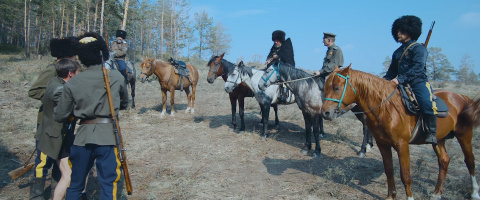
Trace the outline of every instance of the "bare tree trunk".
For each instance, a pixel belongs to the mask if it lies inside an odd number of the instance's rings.
[[[128,11],[129,4],[129,0],[126,0],[124,12],[124,16],[121,30],[126,30],[127,15]]]
[[[27,0],[25,0],[24,3],[24,36],[26,52],[25,56],[28,58],[29,58],[29,50],[28,45],[29,47],[28,43],[29,43],[28,39],[27,30],[28,29],[27,24],[27,8],[28,8],[27,4]]]
[[[55,15],[52,15],[52,34],[53,38],[56,38],[55,25]],[[55,10],[53,5],[52,8],[52,13],[55,13]]]
[[[161,22],[161,39],[160,44],[161,42],[160,49],[160,55],[163,56],[164,40],[164,14],[165,0],[162,0],[162,5]]]
[[[90,14],[89,9],[90,11],[89,6],[89,2],[88,0],[86,5],[87,13],[87,17],[86,15],[87,21],[87,32],[90,32]],[[76,13],[76,3],[75,5],[75,9],[73,10],[75,10],[74,17]]]
[[[105,1],[104,3],[105,0],[102,0],[101,10],[100,23],[100,35],[103,35],[104,23],[104,5]]]
[[[63,27],[64,21],[65,5],[66,1],[65,3],[65,0],[63,2],[62,12],[61,23],[60,34],[60,38],[64,37],[63,36],[63,29],[64,25]]]
[[[96,0],[95,3],[95,10],[94,19],[95,17],[94,22],[94,30],[92,31],[96,31],[97,29],[97,21],[98,15],[97,17],[98,9],[98,2],[100,1]]]
[[[75,37],[77,33],[76,30],[76,19],[77,7],[77,3],[78,2],[74,1],[74,12],[73,27],[73,34]],[[88,13],[87,15],[87,21],[89,20]],[[87,11],[88,9],[88,3],[87,5]]]

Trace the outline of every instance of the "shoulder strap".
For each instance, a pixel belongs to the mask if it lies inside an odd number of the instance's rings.
[[[398,62],[399,66],[400,64],[400,63],[402,60],[408,49],[414,45],[415,44],[417,44],[417,42],[414,42],[408,46],[407,47],[403,52]]]

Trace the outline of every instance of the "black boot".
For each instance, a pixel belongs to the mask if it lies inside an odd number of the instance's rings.
[[[422,115],[425,128],[425,131],[427,135],[425,142],[429,144],[432,144],[437,145],[436,133],[437,127],[437,117],[434,115]]]
[[[44,200],[43,195],[44,188],[45,186],[45,182],[46,178],[38,178],[34,177],[32,180],[32,185],[30,186],[30,190],[29,199],[32,200]]]

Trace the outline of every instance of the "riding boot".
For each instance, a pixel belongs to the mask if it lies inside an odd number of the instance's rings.
[[[39,178],[34,177],[32,180],[32,185],[30,186],[30,190],[29,199],[32,200],[44,200],[43,193],[45,185],[45,181],[46,179],[45,177]]]
[[[425,142],[429,144],[437,144],[436,134],[437,126],[437,117],[434,115],[422,115],[425,128],[425,131],[427,135]]]

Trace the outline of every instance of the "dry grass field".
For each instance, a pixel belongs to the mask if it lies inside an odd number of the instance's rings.
[[[363,159],[355,154],[360,148],[362,137],[361,123],[350,113],[333,121],[325,121],[326,136],[321,140],[322,155],[318,160],[301,154],[300,149],[305,140],[303,118],[296,104],[279,107],[280,128],[275,129],[271,120],[268,141],[260,141],[259,108],[255,98],[246,98],[246,131],[241,134],[229,131],[231,116],[229,100],[223,88],[224,82],[219,78],[212,84],[207,84],[206,77],[208,70],[205,65],[197,66],[201,77],[197,89],[194,114],[185,113],[187,101],[185,93],[177,91],[175,95],[175,116],[160,117],[161,107],[161,95],[158,81],[137,83],[136,109],[129,109],[121,112],[120,120],[129,163],[130,174],[133,185],[133,195],[126,196],[124,187],[120,199],[312,199],[383,199],[387,196],[386,181],[380,154],[375,146]],[[34,135],[37,112],[41,102],[27,97],[27,91],[42,68],[50,62],[51,58],[40,60],[24,60],[20,56],[0,55],[0,157],[0,200],[28,199],[29,181],[33,175],[32,170],[13,182],[6,173],[17,168],[28,159],[35,146]],[[410,146],[414,198],[428,200],[435,187],[438,168],[435,154],[430,145]],[[447,140],[447,148],[451,159],[443,199],[468,199],[471,191],[470,181],[460,148],[456,140]],[[451,84],[443,87],[473,97],[478,97],[480,87]],[[100,190],[94,169],[89,179],[88,192],[90,199],[99,199]],[[476,172],[480,175],[480,129],[476,127],[473,141],[477,167]],[[398,199],[405,199],[405,193],[399,175],[398,159],[394,155],[394,162]],[[168,99],[167,110],[170,114],[170,104]],[[273,108],[269,119],[273,119]]]

